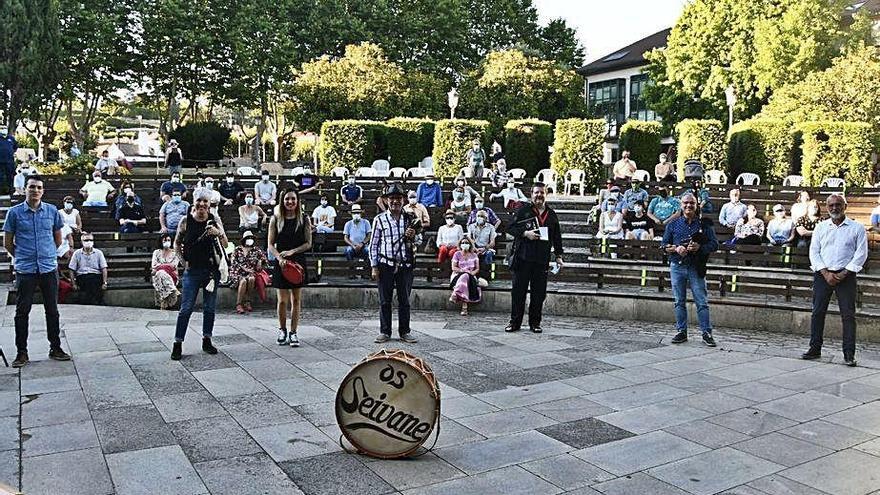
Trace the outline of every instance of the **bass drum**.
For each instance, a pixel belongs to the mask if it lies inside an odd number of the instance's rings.
[[[335,408],[336,418],[343,435],[359,452],[375,457],[386,459],[405,457],[412,454],[428,439],[435,426],[439,427],[440,407],[440,391],[432,369],[425,361],[403,350],[383,350],[366,357],[349,372],[343,380],[336,395]]]

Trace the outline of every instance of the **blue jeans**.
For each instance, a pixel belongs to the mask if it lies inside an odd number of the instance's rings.
[[[353,261],[357,258],[364,259],[364,260],[368,259],[368,252],[366,246],[358,250],[350,246],[346,246],[344,252],[345,256],[348,261]]]
[[[705,278],[698,275],[696,265],[682,265],[672,261],[670,265],[671,282],[674,299],[676,326],[678,331],[687,331],[688,318],[687,307],[687,286],[690,285],[692,294],[697,310],[697,315],[700,329],[703,334],[711,334],[712,330],[711,326],[708,302],[707,286]]]
[[[213,277],[215,283],[214,291],[203,290],[203,329],[202,333],[204,337],[211,337],[214,323],[217,297],[217,292],[219,288],[219,271],[206,268],[189,268],[183,273],[181,299],[181,307],[177,320],[175,338],[175,342],[183,342],[186,334],[189,322],[199,290],[204,288]]]
[[[482,255],[481,259],[481,263],[486,266],[490,266],[493,262],[495,257],[495,251],[493,250],[486,250]]]

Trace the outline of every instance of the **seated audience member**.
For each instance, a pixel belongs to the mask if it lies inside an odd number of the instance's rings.
[[[360,204],[353,204],[351,211],[352,219],[346,222],[343,229],[344,239],[346,246],[344,252],[351,268],[355,260],[360,259],[366,261],[369,259],[369,249],[368,245],[372,229],[370,222],[362,217],[362,210]],[[349,278],[353,279],[357,277],[354,272],[350,272]],[[358,270],[363,267],[357,266]]]
[[[403,206],[403,210],[407,213],[414,215],[421,222],[422,230],[424,231],[430,227],[430,216],[426,207],[418,202],[417,192],[413,191],[409,191],[408,196],[408,202]]]
[[[646,214],[645,209],[644,202],[640,201],[634,203],[632,209],[625,214],[623,222],[624,222],[625,235],[626,239],[637,240],[650,240],[654,238],[654,221]]]
[[[122,207],[117,210],[116,217],[120,226],[119,232],[123,233],[140,233],[147,222],[142,206],[135,201],[135,196],[133,191],[129,190]]]
[[[820,214],[820,208],[817,200],[810,200],[807,209],[807,213],[799,218],[795,222],[795,228],[798,240],[797,247],[805,247],[809,245],[814,230],[821,219]]]
[[[121,184],[117,192],[114,206],[114,210],[118,212],[126,202],[128,197],[134,197],[135,203],[142,206],[142,199],[134,191],[133,185],[131,181],[127,179],[124,179]]]
[[[489,222],[488,214],[486,210],[481,210],[476,213],[474,222],[468,225],[467,236],[471,241],[474,253],[480,257],[483,264],[487,266],[492,265],[496,253],[495,248],[495,244],[497,233],[495,226]]]
[[[482,197],[477,197],[474,203],[474,208],[468,216],[467,225],[472,225],[476,220],[478,212],[485,212],[488,223],[494,226],[496,230],[500,227],[501,221],[490,207],[486,206]]]
[[[702,178],[693,178],[691,181],[690,187],[688,187],[678,196],[680,201],[685,194],[693,194],[697,199],[701,214],[708,214],[714,212],[714,206],[710,198],[710,193],[703,185]]]
[[[178,269],[181,264],[181,260],[178,253],[173,246],[173,234],[163,233],[160,238],[161,247],[153,252],[151,263],[151,279],[155,292],[154,297],[156,305],[162,310],[173,308],[179,300],[180,292],[177,286],[179,278]],[[177,192],[179,198],[180,192]]]
[[[165,233],[169,233],[173,238],[176,234],[178,225],[181,219],[188,215],[190,204],[182,199],[182,192],[178,191],[173,191],[170,196],[170,200],[162,205],[159,210],[160,232]]]
[[[654,171],[655,179],[659,182],[676,182],[677,180],[676,168],[675,164],[669,161],[666,153],[661,153],[659,156],[658,162],[655,166]]]
[[[807,214],[807,210],[811,199],[809,192],[804,190],[798,192],[797,201],[791,206],[791,217],[792,221],[796,222],[799,218]]]
[[[347,184],[340,189],[340,196],[344,204],[351,205],[362,202],[363,196],[363,188],[356,184],[356,178],[350,175],[347,179]]]
[[[628,182],[633,176],[637,169],[637,163],[630,159],[630,152],[627,150],[622,150],[621,159],[616,162],[613,167],[613,176],[616,182],[621,183]]]
[[[80,192],[84,199],[83,206],[90,207],[108,207],[107,201],[115,194],[115,188],[108,182],[103,180],[102,174],[98,171],[92,173],[93,180],[85,183]]]
[[[326,195],[321,195],[320,200],[320,205],[314,208],[312,215],[312,223],[316,232],[319,233],[331,233],[334,231],[335,219],[337,215],[334,207],[328,204],[328,199]]]
[[[505,159],[505,154],[503,153],[501,145],[496,141],[494,141],[491,148],[491,154],[489,157],[490,165],[494,166],[498,164],[498,162]]]
[[[452,293],[450,297],[450,302],[461,303],[461,315],[465,317],[468,313],[468,304],[477,303],[481,300],[481,290],[479,284],[479,277],[480,265],[479,256],[475,253],[470,238],[464,237],[459,241],[458,250],[452,255],[450,285],[452,289]]]
[[[747,213],[747,206],[740,201],[740,190],[735,188],[729,191],[729,195],[730,201],[722,206],[719,215],[719,223],[724,226],[731,228],[735,228],[739,220],[743,219]]]
[[[82,229],[82,220],[79,211],[74,206],[74,198],[69,195],[64,197],[63,202],[63,208],[59,209],[59,212],[65,225],[69,226],[74,232],[80,232]]]
[[[497,193],[491,194],[489,200],[493,201],[498,199],[502,200],[504,208],[508,210],[513,210],[517,209],[530,200],[518,187],[517,189],[515,181],[512,177],[507,179],[506,187]]]
[[[437,233],[436,244],[438,251],[438,256],[437,260],[439,264],[442,264],[451,258],[458,248],[458,243],[464,236],[462,226],[455,222],[455,215],[450,209],[444,214],[445,224],[438,229]]]
[[[230,260],[229,275],[229,282],[230,286],[237,289],[237,295],[236,310],[238,314],[248,313],[252,311],[252,302],[256,285],[256,274],[268,265],[266,254],[262,249],[255,245],[254,235],[249,231],[242,233],[241,244],[235,248]]]
[[[597,204],[602,205],[605,200],[611,192],[611,188],[617,187],[618,192],[620,187],[615,186],[613,180],[609,178],[605,182],[605,188],[599,190],[598,195],[598,199]]]
[[[171,196],[173,192],[177,192],[181,193],[181,197],[184,197],[187,191],[186,185],[181,182],[180,173],[174,171],[171,175],[169,180],[162,183],[160,187],[160,199],[164,202],[171,200]]]
[[[221,199],[224,205],[231,205],[238,201],[239,201],[240,195],[244,192],[244,188],[240,182],[236,181],[234,172],[230,170],[231,171],[227,171],[224,183],[220,184],[218,193],[220,193]]]
[[[505,159],[501,157],[497,162],[493,164],[493,169],[491,173],[491,180],[493,187],[501,188],[505,186],[507,181],[510,176]]]
[[[746,211],[746,216],[738,220],[734,228],[734,236],[724,244],[730,246],[741,244],[754,245],[760,245],[763,240],[765,229],[765,224],[763,220],[757,216],[757,208],[752,204],[748,204]]]
[[[110,158],[108,150],[105,149],[98,160],[95,165],[95,170],[100,172],[104,175],[110,176],[118,174],[119,167],[115,159]]]
[[[599,228],[596,237],[610,239],[621,239],[624,237],[623,224],[623,216],[617,207],[617,201],[615,197],[610,197],[606,200],[608,209],[600,213],[599,220]]]
[[[255,204],[259,206],[274,206],[276,203],[276,197],[277,187],[275,183],[270,181],[270,176],[269,172],[265,170],[261,172],[261,180],[254,185],[254,194]]]
[[[324,184],[323,179],[311,173],[305,173],[294,176],[291,181],[296,187],[298,194],[301,196],[305,195],[316,190]]]
[[[613,199],[613,208],[617,211],[621,211],[622,207],[622,199],[619,186],[615,185],[609,190],[609,193],[605,196],[605,200],[600,204],[600,212],[608,211],[610,202],[609,200]]]
[[[61,229],[62,244],[56,249],[56,257],[60,259],[66,260],[70,258],[75,250],[73,248],[74,244],[73,235],[72,237],[73,230],[68,224],[64,224]]]
[[[648,215],[656,224],[667,225],[676,218],[681,215],[681,204],[679,200],[673,196],[669,195],[669,190],[665,187],[658,188],[658,196],[651,199],[648,208]]]
[[[381,213],[385,212],[388,208],[388,199],[384,196],[387,191],[389,187],[388,182],[386,178],[377,178],[376,181],[376,188],[380,193],[378,197],[376,198],[375,203],[377,207],[377,213]]]
[[[773,212],[774,218],[767,223],[766,230],[766,235],[768,240],[771,245],[789,245],[794,241],[796,234],[793,221],[785,216],[785,207],[781,204],[776,204],[773,208]]]
[[[25,195],[25,186],[27,181],[27,177],[31,175],[35,175],[36,171],[29,162],[22,163],[13,179],[14,195]]]
[[[91,233],[85,232],[81,236],[82,247],[74,252],[68,265],[73,286],[75,291],[81,291],[84,295],[83,300],[87,304],[96,303],[103,306],[104,291],[107,287],[107,279],[108,273],[106,260],[101,250],[94,248],[94,239]]]
[[[456,188],[452,193],[453,200],[450,203],[448,211],[451,211],[454,215],[456,223],[462,226],[466,226],[472,209],[471,207],[472,203],[468,201],[465,191],[461,188]]]
[[[463,191],[465,199],[470,207],[472,206],[475,199],[481,195],[473,188],[468,185],[465,177],[460,175],[455,180],[456,190],[460,189]]]
[[[624,192],[623,195],[622,201],[619,201],[619,210],[624,213],[630,210],[636,202],[647,202],[649,198],[648,192],[641,187],[641,181],[635,178],[631,179],[631,187]]]
[[[418,202],[428,208],[443,206],[442,188],[440,184],[436,182],[433,175],[427,175],[424,182],[423,182],[418,185],[416,191]]]
[[[870,215],[871,228],[870,230],[874,232],[880,232],[880,197],[878,197],[878,206],[872,209],[871,216]]]
[[[255,198],[253,193],[247,192],[244,199],[244,204],[238,207],[239,219],[239,232],[251,231],[255,231],[259,232],[266,217],[266,214],[262,208],[254,204]]]
[[[204,178],[202,182],[203,186],[201,187],[196,187],[192,194],[194,198],[205,194],[209,200],[210,206],[210,213],[219,217],[219,205],[222,201],[222,197],[218,190],[216,190],[214,178],[209,176]]]

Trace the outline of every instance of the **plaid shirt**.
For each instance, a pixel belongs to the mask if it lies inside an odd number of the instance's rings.
[[[389,211],[387,211],[374,218],[372,229],[372,236],[369,250],[371,267],[375,267],[382,263],[394,267],[400,266],[405,267],[413,267],[413,255],[412,248],[407,245],[404,234],[408,226],[406,218],[410,216],[402,213],[396,222]]]

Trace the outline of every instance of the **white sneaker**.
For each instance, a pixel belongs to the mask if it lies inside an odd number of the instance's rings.
[[[300,345],[296,332],[291,332],[288,338],[290,347],[299,347]]]
[[[289,340],[288,339],[288,331],[285,329],[280,329],[279,328],[278,337],[276,341],[278,345],[284,345],[288,344]]]

